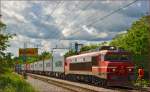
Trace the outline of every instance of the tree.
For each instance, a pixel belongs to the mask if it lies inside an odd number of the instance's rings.
[[[11,39],[12,35],[5,33],[6,27],[6,25],[0,21],[0,73],[3,73],[6,69],[8,65],[9,62],[8,59],[5,58],[9,55],[4,52],[9,45],[8,44],[9,39],[10,37]]]
[[[40,55],[40,59],[43,60],[52,58],[52,54],[46,51],[45,51]]]
[[[131,28],[128,29],[126,34],[124,34],[120,36],[115,37],[113,40],[112,39],[111,45],[115,45],[115,46],[123,48],[129,51],[135,53],[133,54],[142,55],[148,55],[148,49],[147,51],[148,47],[149,43],[148,44],[148,39],[150,35],[149,34],[150,25],[146,22],[147,17],[145,17],[141,18],[141,19],[137,21],[132,24]]]
[[[149,37],[149,41],[148,39],[149,43],[148,48],[149,53],[148,54],[149,66],[149,81],[150,79],[150,35]],[[150,15],[148,16],[147,17],[147,22],[150,26]],[[149,30],[149,36],[150,34],[150,28]]]
[[[77,55],[77,52],[72,50],[70,50],[66,53],[65,53],[64,57],[69,57],[70,56]]]
[[[83,46],[80,50],[81,52],[90,50],[91,49],[90,46]]]
[[[98,49],[102,46],[108,45],[109,42],[104,42],[106,41],[99,43],[100,44],[96,44],[86,45],[81,48],[80,47],[80,52],[79,53],[85,52],[90,50],[94,50],[98,48]],[[75,51],[71,50],[64,55],[66,57],[67,57],[79,54]]]

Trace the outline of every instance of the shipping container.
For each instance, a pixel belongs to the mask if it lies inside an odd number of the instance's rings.
[[[52,69],[52,60],[50,58],[49,60],[45,60],[44,63],[44,71],[48,72],[49,70],[51,73]]]
[[[64,72],[64,56],[59,53],[54,53],[53,56],[53,70],[52,68],[53,72]]]
[[[38,62],[34,62],[34,71],[37,71],[38,69]]]
[[[43,71],[43,61],[38,61],[38,69],[36,70],[40,71]]]
[[[25,67],[23,63],[21,66],[21,70],[24,71],[25,69]]]
[[[30,63],[30,70],[33,71],[34,71],[34,63]]]

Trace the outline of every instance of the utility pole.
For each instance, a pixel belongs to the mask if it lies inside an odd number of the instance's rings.
[[[147,0],[147,6],[148,10],[147,8],[148,11],[146,11],[146,16],[150,16],[150,0]]]
[[[1,21],[2,15],[1,8],[0,11],[0,23]],[[0,7],[1,5],[1,0],[0,1]]]
[[[2,19],[1,10],[0,12],[0,24],[2,22],[1,17]],[[0,34],[2,34],[1,27],[0,29]],[[1,0],[0,1],[1,3]]]
[[[0,23],[1,21],[2,16],[0,12],[0,14]]]
[[[150,16],[150,0],[148,0],[149,6],[149,10],[148,11]]]
[[[26,79],[27,74],[26,73],[27,69],[26,58],[26,50],[27,46],[26,42],[24,42],[24,46],[23,55],[23,59],[25,67],[24,74],[24,78]]]
[[[2,13],[0,8],[0,23],[2,20]],[[0,1],[0,7],[1,5],[1,0]]]
[[[52,72],[53,70],[53,49],[51,51],[52,57],[51,61],[52,59]]]
[[[148,0],[148,7],[149,5],[148,9],[149,7],[148,12],[148,17],[147,18],[149,19],[147,19],[150,26],[150,0]],[[149,67],[150,65],[150,51],[148,57]],[[150,49],[150,37],[148,37],[149,39],[149,51]],[[149,68],[149,81],[150,79],[150,66]],[[150,34],[150,29],[149,31],[149,36]]]

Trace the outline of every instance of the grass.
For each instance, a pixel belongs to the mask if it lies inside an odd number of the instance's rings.
[[[37,92],[35,89],[22,78],[16,74],[14,73],[5,73],[1,75],[0,76],[0,92]]]
[[[150,82],[149,81],[144,79],[140,80],[137,79],[134,84],[135,86],[145,88],[146,86],[147,88],[149,84],[150,86]]]

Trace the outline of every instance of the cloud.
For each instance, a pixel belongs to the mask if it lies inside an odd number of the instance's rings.
[[[134,0],[123,1],[119,0],[121,1],[116,0],[116,1],[111,0],[101,1],[96,0],[92,1],[5,1],[3,0],[1,5],[2,15],[3,15],[2,20],[6,23],[8,32],[17,34],[17,37],[15,39],[11,40],[11,48],[14,53],[15,44],[17,48],[22,47],[23,42],[26,41],[31,41],[31,43],[39,44],[39,43],[43,45],[43,46],[46,50],[50,50],[50,48],[57,46],[55,45],[62,47],[60,46],[68,47],[69,45],[72,41],[76,41],[86,43],[96,43],[98,42],[111,40],[115,35],[124,31],[130,27],[132,22],[138,19],[146,13],[144,12],[148,11],[148,8],[147,1],[138,1],[132,5],[126,8],[125,8],[118,12],[102,20],[98,20],[115,10],[120,8],[127,4],[132,2]]]
[[[92,37],[97,38],[105,38],[109,35],[105,32],[98,32],[95,28],[91,27],[93,28],[88,28],[85,24],[82,28],[89,33]]]

